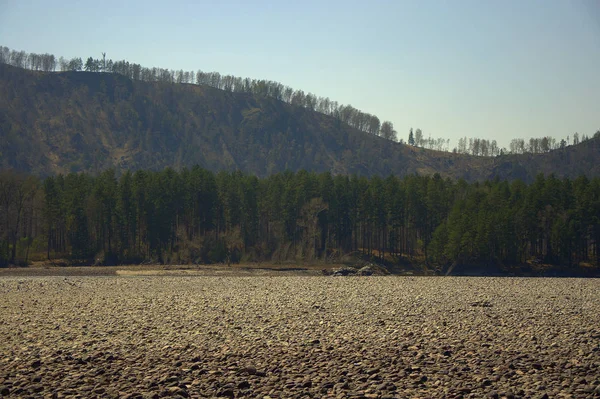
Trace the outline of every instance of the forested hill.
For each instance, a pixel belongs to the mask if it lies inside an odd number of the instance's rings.
[[[464,178],[470,181],[493,178],[520,179],[529,182],[540,172],[572,177],[582,174],[600,177],[600,139],[596,137],[580,144],[542,154],[518,154],[495,157],[480,157],[427,150],[397,143],[353,128],[333,117],[271,98],[247,93],[234,93],[200,85],[134,81],[118,74],[81,72],[43,73],[0,64],[0,166],[43,176],[51,174],[84,171],[94,173],[113,166],[117,169],[162,169],[167,166],[178,168],[197,164],[210,170],[239,170],[261,177],[285,170],[330,171],[334,174],[385,175],[430,174],[437,172],[445,177]]]

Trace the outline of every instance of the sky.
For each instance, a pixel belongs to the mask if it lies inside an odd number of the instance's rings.
[[[592,136],[600,127],[600,2],[596,0],[507,0],[497,1],[435,0],[403,1],[305,0],[301,1],[231,0],[196,1],[114,0],[95,1],[0,0],[0,44],[13,49],[66,57],[101,58],[101,53],[114,60],[124,59],[149,67],[211,71],[238,76],[272,80],[343,103],[393,122],[399,137],[407,141],[409,128],[421,128],[425,137],[451,138],[451,147],[456,146],[459,137],[477,137],[497,141],[500,146],[508,147],[511,139],[550,136],[560,139],[578,133]]]

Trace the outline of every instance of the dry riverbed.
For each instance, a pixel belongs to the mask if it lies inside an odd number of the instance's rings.
[[[0,395],[20,397],[141,397],[378,398],[502,398],[587,398],[600,397],[600,279],[558,279],[423,277],[212,276],[120,276],[0,277]]]

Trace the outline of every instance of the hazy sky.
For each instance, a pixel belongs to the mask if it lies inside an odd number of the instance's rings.
[[[371,0],[236,1],[226,0],[202,1],[146,1],[0,0],[0,45],[29,52],[46,52],[65,57],[99,58],[104,50],[112,60],[123,59],[149,67],[156,66],[174,69],[214,71],[245,77],[269,79],[346,104],[393,122],[401,138],[407,139],[409,127],[421,128],[426,136],[452,138],[451,147],[462,136],[496,139],[501,146],[507,146],[511,138],[551,135],[560,138],[575,133],[591,135],[600,127],[600,2],[596,0],[484,1],[393,1]]]

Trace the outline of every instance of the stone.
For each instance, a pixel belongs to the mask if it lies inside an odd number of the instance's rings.
[[[343,267],[338,269],[333,272],[332,276],[351,276],[356,274],[357,270],[353,268],[347,267]]]
[[[312,380],[310,379],[304,379],[300,385],[303,388],[308,388],[312,387]]]
[[[28,387],[29,392],[30,391],[36,393],[42,392],[44,389],[43,385],[39,384],[33,384]]]
[[[387,390],[387,386],[388,386],[387,382],[384,382],[376,386],[376,390],[380,391],[384,391]]]
[[[178,386],[172,386],[167,389],[170,395],[178,395],[185,398],[189,397],[189,395],[186,389],[184,389]]]
[[[359,269],[356,273],[357,275],[362,276],[370,276],[374,274],[374,271],[370,264]]]
[[[235,396],[234,390],[230,388],[220,390],[217,394],[217,396],[220,397],[234,398]]]

